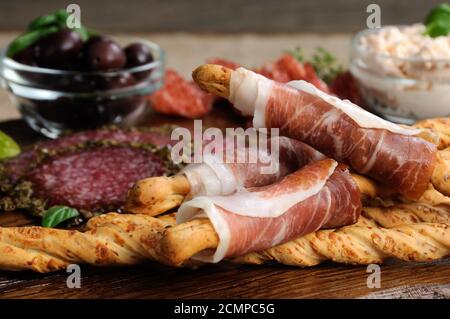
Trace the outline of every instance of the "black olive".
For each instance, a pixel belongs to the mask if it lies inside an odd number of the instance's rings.
[[[115,70],[120,69],[124,66],[126,62],[126,58],[125,54],[119,45],[115,42],[107,38],[100,38],[87,42],[84,51],[84,58],[87,66],[89,70],[95,71],[106,70]]]
[[[80,36],[77,32],[67,29],[61,29],[61,30],[46,37],[37,42],[36,47],[37,47],[35,53],[38,66],[48,68],[68,70],[75,70],[78,66],[77,60],[83,46],[83,42]]]
[[[36,45],[32,45],[28,47],[19,52],[13,56],[13,60],[20,63],[32,66],[37,66],[37,64],[35,59]]]
[[[149,63],[153,61],[153,57],[150,48],[146,45],[142,43],[133,43],[129,45],[124,49],[126,56],[126,61],[127,59],[126,67],[134,67],[142,65]]]
[[[109,90],[123,88],[134,85],[136,81],[133,76],[128,73],[121,73],[121,74],[113,76],[107,77],[103,77],[100,82],[99,80],[98,83],[98,89],[103,90]]]

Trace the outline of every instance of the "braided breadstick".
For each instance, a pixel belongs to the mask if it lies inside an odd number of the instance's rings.
[[[316,265],[325,260],[330,259],[336,262],[355,264],[379,263],[389,257],[393,257],[404,260],[417,261],[425,261],[444,257],[450,253],[450,214],[445,210],[424,204],[401,204],[387,208],[373,207],[363,207],[363,214],[356,224],[336,230],[322,230],[265,251],[261,253],[252,253],[234,260],[240,262],[259,264],[273,260],[284,264],[304,267]],[[383,245],[388,241],[390,245]]]
[[[441,118],[429,119],[421,121],[412,126],[419,128],[429,129],[438,136],[438,144],[437,142],[438,149],[442,149],[446,148],[450,146],[450,117],[445,118]]]
[[[48,272],[63,269],[72,263],[86,263],[99,266],[120,265],[130,265],[139,263],[145,260],[161,260],[158,243],[165,228],[174,222],[173,217],[165,217],[158,219],[143,215],[129,215],[110,213],[90,219],[88,223],[86,232],[38,227],[14,227],[0,228],[0,269],[11,270],[23,270],[28,269],[40,272]]]
[[[386,210],[386,214],[380,214],[386,209],[364,208],[365,216],[370,216],[373,220],[361,216],[357,224],[334,230],[321,230],[281,245],[271,248],[259,253],[252,253],[234,259],[235,261],[258,264],[271,260],[275,260],[284,264],[299,266],[314,266],[327,258],[342,263],[357,264],[378,263],[389,257],[412,261],[425,261],[442,258],[450,253],[450,215],[444,210],[416,204],[404,205],[392,208]],[[167,263],[177,266],[181,265],[197,253],[206,249],[214,249],[218,244],[218,238],[210,222],[206,219],[197,219],[167,229],[161,241],[161,249]],[[403,221],[418,224],[399,225]]]
[[[72,263],[87,263],[99,266],[138,264],[146,260],[153,260],[174,265],[196,265],[188,259],[200,250],[217,247],[218,238],[208,220],[200,219],[169,228],[175,222],[174,215],[166,215],[156,218],[143,215],[129,215],[110,213],[93,218],[88,222],[86,232],[36,227],[18,227],[0,228],[0,268],[10,270],[23,270],[28,269],[40,272],[48,272],[63,269]],[[357,224],[336,230],[322,230],[260,253],[252,253],[236,259],[235,261],[260,264],[271,260],[276,260],[284,264],[300,266],[313,266],[326,259],[347,263],[360,263],[379,262],[388,257],[395,257],[406,260],[420,261],[440,258],[449,253],[450,245],[449,214],[444,210],[426,205],[412,204],[403,204],[389,208],[364,208],[364,215],[368,217],[361,216]],[[173,254],[177,254],[180,262],[174,262]],[[413,225],[399,225],[403,223],[417,223]],[[379,228],[377,223],[383,226],[392,228]],[[174,245],[167,241],[171,237]]]
[[[450,197],[450,147],[446,147],[448,148],[442,150],[438,152],[437,157],[437,161],[435,169],[432,176],[432,183],[436,189],[445,195]]]

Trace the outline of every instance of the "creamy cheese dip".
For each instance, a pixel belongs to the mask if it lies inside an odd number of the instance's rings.
[[[353,44],[351,71],[360,83],[362,95],[370,107],[392,120],[410,123],[418,119],[450,115],[450,36],[430,37],[424,34],[426,27],[422,24],[415,24],[410,26],[387,26],[380,29],[364,31],[357,35]]]

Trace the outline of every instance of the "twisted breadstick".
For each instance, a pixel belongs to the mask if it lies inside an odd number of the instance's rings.
[[[442,258],[450,253],[450,214],[445,210],[424,205],[414,204],[405,204],[390,208],[364,208],[364,214],[355,225],[345,227],[335,230],[321,230],[289,242],[258,253],[252,253],[234,259],[235,261],[260,264],[272,260],[288,265],[303,266],[313,266],[327,259],[342,263],[357,264],[378,263],[389,257],[412,261],[427,261]],[[181,265],[197,253],[206,249],[213,249],[218,246],[219,239],[208,219],[197,219],[167,229],[161,240],[161,250],[166,259],[167,263],[177,266]],[[404,222],[417,224],[400,224]]]
[[[396,205],[388,208],[372,207],[363,207],[363,214],[356,224],[336,230],[322,230],[265,251],[261,253],[252,253],[234,260],[238,262],[259,264],[274,260],[282,264],[305,267],[316,265],[328,259],[338,262],[350,264],[360,264],[379,263],[389,257],[393,257],[404,260],[413,261],[425,261],[442,258],[450,253],[450,214],[446,210],[423,204],[414,203]],[[388,241],[390,245],[385,245]]]
[[[159,241],[165,229],[174,222],[173,217],[165,217],[158,219],[143,215],[129,215],[110,213],[90,219],[88,223],[86,232],[38,227],[14,227],[0,228],[0,269],[11,270],[23,270],[28,269],[40,272],[50,272],[66,268],[71,263],[86,263],[99,266],[122,265],[130,265],[139,263],[145,260],[162,260],[159,249]]]
[[[140,263],[146,260],[152,260],[174,265],[196,265],[189,258],[203,249],[213,249],[217,246],[218,238],[208,220],[201,219],[171,227],[175,222],[174,215],[166,215],[156,218],[144,215],[130,215],[110,213],[93,218],[89,221],[85,232],[37,227],[18,227],[0,228],[0,269],[13,270],[33,270],[39,272],[50,272],[66,268],[70,263],[86,263],[98,266],[129,265]],[[388,208],[364,208],[364,216],[361,216],[357,224],[336,230],[322,230],[259,253],[250,253],[233,261],[259,264],[272,260],[288,265],[303,266],[313,266],[327,259],[345,263],[364,263],[379,262],[388,257],[394,257],[405,260],[420,261],[441,258],[450,253],[450,216],[446,210],[421,204],[403,204]]]
[[[450,147],[450,117],[445,118],[441,118],[429,119],[421,121],[412,126],[419,128],[428,129],[435,133],[438,137],[438,141],[436,144],[438,147],[438,149],[442,149]]]

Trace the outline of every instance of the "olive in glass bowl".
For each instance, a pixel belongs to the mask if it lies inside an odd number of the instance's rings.
[[[148,108],[148,96],[157,90],[162,86],[165,70],[165,52],[155,43],[136,38],[122,46],[126,48],[129,43],[139,43],[148,48],[151,56],[148,62],[135,66],[126,64],[126,51],[122,49],[122,54],[116,52],[117,46],[110,38],[94,36],[80,48],[76,43],[75,35],[71,41],[60,41],[60,47],[50,48],[48,44],[38,42],[24,51],[13,59],[6,55],[6,50],[1,51],[0,62],[0,75],[3,85],[10,93],[25,121],[35,130],[50,138],[57,138],[63,131],[95,128],[102,125],[115,124],[129,126],[137,122],[145,115]],[[111,46],[116,48],[111,51],[100,52]],[[65,68],[57,69],[49,67]]]

